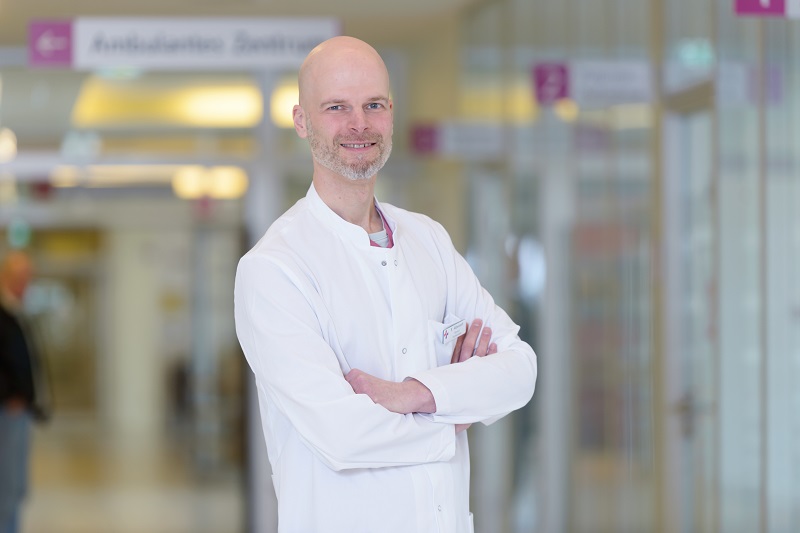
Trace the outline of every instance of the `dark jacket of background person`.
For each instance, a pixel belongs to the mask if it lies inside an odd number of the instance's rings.
[[[17,399],[23,401],[26,407],[36,419],[43,418],[43,413],[36,401],[36,394],[34,382],[34,368],[36,355],[34,347],[26,334],[22,324],[15,315],[0,304],[0,404],[5,404],[8,400]]]

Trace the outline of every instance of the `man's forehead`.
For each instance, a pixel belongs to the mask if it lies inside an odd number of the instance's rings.
[[[322,78],[314,80],[305,87],[306,96],[311,98],[313,104],[361,104],[369,102],[386,101],[391,99],[388,80],[372,79],[355,76],[351,78],[345,76],[341,75],[327,80]]]
[[[373,93],[383,93],[388,95],[389,89],[389,83],[388,72],[382,58],[371,48],[340,46],[320,50],[308,57],[300,69],[299,82],[301,92],[307,92],[324,93],[326,88],[332,92],[341,91],[342,95],[328,94],[326,99],[337,97],[348,97],[360,88]]]
[[[352,93],[329,92],[329,93],[320,95],[319,99],[322,103],[331,104],[341,104],[367,102],[377,102],[390,100],[390,94],[381,92],[367,93],[358,94]]]

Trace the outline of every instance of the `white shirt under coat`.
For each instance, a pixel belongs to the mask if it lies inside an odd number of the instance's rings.
[[[485,291],[440,224],[423,215],[375,202],[392,230],[394,246],[388,249],[371,246],[365,230],[344,220],[327,207],[313,188],[271,226],[265,235],[238,263],[235,290],[236,332],[255,377],[265,437],[279,504],[280,533],[467,533],[473,531],[469,507],[469,457],[466,431],[456,434],[455,423],[491,422],[527,403],[532,396],[537,372],[536,356],[530,346],[517,337],[519,328]],[[391,413],[364,394],[355,394],[343,376],[354,367],[392,382],[411,376],[430,388],[438,410],[432,415]],[[442,343],[442,329],[458,320],[480,318],[492,329],[498,353],[450,365],[453,343]]]

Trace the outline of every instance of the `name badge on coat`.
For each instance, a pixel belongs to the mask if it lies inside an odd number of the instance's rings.
[[[445,327],[442,331],[441,340],[442,344],[448,344],[455,341],[457,338],[465,333],[467,329],[466,320],[462,319],[450,325]]]

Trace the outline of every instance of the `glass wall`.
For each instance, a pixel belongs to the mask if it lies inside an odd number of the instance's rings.
[[[800,377],[800,287],[796,275],[800,258],[800,176],[797,147],[800,77],[797,66],[800,37],[795,21],[764,21],[759,29],[763,40],[761,56],[758,62],[760,69],[761,121],[759,154],[762,159],[760,223],[762,247],[759,254],[763,276],[760,287],[763,348],[761,394],[761,445],[766,452],[761,464],[761,482],[767,517],[766,526],[769,531],[786,532],[796,529],[800,519],[800,437],[798,382]]]
[[[486,2],[467,16],[463,30],[464,47],[462,89],[467,95],[492,84],[501,104],[486,103],[494,121],[503,123],[507,149],[503,163],[490,167],[469,161],[465,173],[484,177],[469,180],[473,202],[490,203],[483,209],[508,225],[506,257],[515,268],[479,262],[499,254],[482,246],[481,232],[492,228],[495,244],[500,228],[477,221],[470,240],[479,276],[492,279],[493,274],[509,278],[516,295],[506,300],[512,315],[524,325],[521,333],[539,353],[540,377],[534,402],[514,419],[512,446],[520,450],[509,457],[517,474],[513,497],[475,530],[489,531],[505,511],[510,516],[503,531],[642,531],[653,522],[653,487],[651,356],[649,348],[650,118],[648,95],[631,93],[625,96],[577,91],[578,76],[612,70],[648,77],[647,7],[639,2],[508,2]],[[563,92],[551,101],[537,91],[547,89],[537,77],[538,68],[562,69]],[[505,190],[503,196],[490,194],[486,184],[492,174]]]
[[[574,1],[560,2],[498,0],[479,4],[463,16],[461,96],[468,103],[482,90],[498,98],[483,99],[485,118],[501,124],[507,152],[501,163],[464,161],[473,201],[500,213],[490,226],[478,216],[468,239],[478,273],[491,284],[504,275],[517,293],[506,300],[540,357],[540,383],[528,418],[514,420],[511,456],[520,475],[509,503],[501,506],[505,531],[789,531],[798,519],[797,408],[792,391],[797,381],[797,285],[791,275],[798,248],[798,177],[794,157],[797,68],[793,66],[798,33],[788,20],[736,17],[731,1]],[[509,235],[506,256],[516,270],[495,261],[486,228]],[[473,107],[463,106],[461,116],[474,119]],[[529,282],[546,273],[543,287]]]

